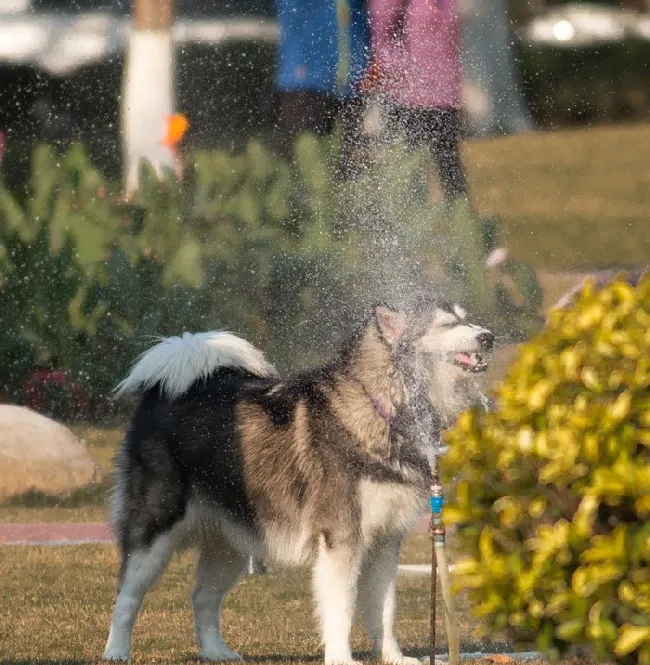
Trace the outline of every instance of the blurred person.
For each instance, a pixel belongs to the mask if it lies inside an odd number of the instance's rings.
[[[340,114],[344,115],[347,121],[352,122],[360,107],[356,102],[358,85],[367,69],[370,36],[364,0],[277,0],[277,11],[280,33],[278,56],[277,82],[280,104],[279,132],[281,151],[290,156],[297,136],[301,131],[312,131],[319,135],[330,134]]]
[[[467,180],[460,153],[461,134],[462,74],[459,50],[460,28],[455,0],[368,0],[371,37],[372,64],[364,87],[381,97],[386,127],[389,131],[402,130],[411,145],[427,145],[436,164],[444,197],[448,203],[467,198],[468,193]]]

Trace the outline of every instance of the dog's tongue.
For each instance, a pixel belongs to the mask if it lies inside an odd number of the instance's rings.
[[[471,354],[463,352],[456,353],[456,360],[461,364],[468,367],[473,367],[478,364],[478,360],[475,354]]]

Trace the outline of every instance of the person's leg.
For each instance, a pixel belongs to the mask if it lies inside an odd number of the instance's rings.
[[[461,135],[461,113],[455,109],[429,109],[427,113],[426,124],[428,132],[428,143],[438,171],[442,190],[450,218],[450,223],[455,239],[455,251],[449,252],[448,263],[465,282],[467,303],[477,311],[490,312],[494,308],[492,287],[486,282],[483,268],[485,257],[485,248],[482,222],[474,210],[469,199],[467,181],[460,151]]]
[[[307,131],[320,135],[329,134],[332,130],[337,110],[337,101],[329,95],[308,91],[283,91],[280,95],[280,115],[278,123],[278,146],[280,153],[287,157],[292,156],[296,139],[300,133]]]
[[[354,179],[358,174],[360,166],[359,152],[362,146],[363,124],[365,101],[360,95],[341,100],[339,115],[342,133],[339,163],[339,174],[342,179]]]
[[[400,124],[406,135],[408,142],[412,147],[427,146],[436,166],[443,195],[446,203],[450,204],[459,199],[466,199],[468,195],[467,181],[460,152],[460,146],[462,134],[460,112],[455,109],[444,109],[417,107],[396,107],[394,111],[400,118]]]
[[[431,128],[428,119],[428,109],[400,105],[392,103],[389,107],[387,115],[387,125],[394,136],[400,134],[405,140],[407,147],[412,150],[423,149],[429,149]],[[418,199],[428,200],[429,196],[429,168],[423,168],[415,173],[411,184],[413,196]]]
[[[397,135],[406,140],[407,145],[412,149],[422,142],[418,139],[417,114],[411,108],[397,104],[391,100],[387,99],[383,103],[384,126],[384,130],[388,139],[393,140]]]
[[[462,136],[460,111],[456,109],[432,109],[427,111],[425,119],[426,123],[427,141],[438,170],[441,186],[445,200],[449,203],[461,199],[466,199],[468,195],[467,180],[460,151],[460,145]]]

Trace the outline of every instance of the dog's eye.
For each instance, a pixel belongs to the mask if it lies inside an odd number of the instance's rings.
[[[452,328],[457,326],[459,322],[455,321],[451,321],[449,322],[441,322],[437,324],[438,327],[442,329]]]

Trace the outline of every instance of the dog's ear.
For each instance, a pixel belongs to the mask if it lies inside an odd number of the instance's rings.
[[[378,306],[375,311],[378,327],[382,335],[387,342],[392,345],[398,341],[406,329],[407,316],[405,312],[397,311],[385,306]]]

